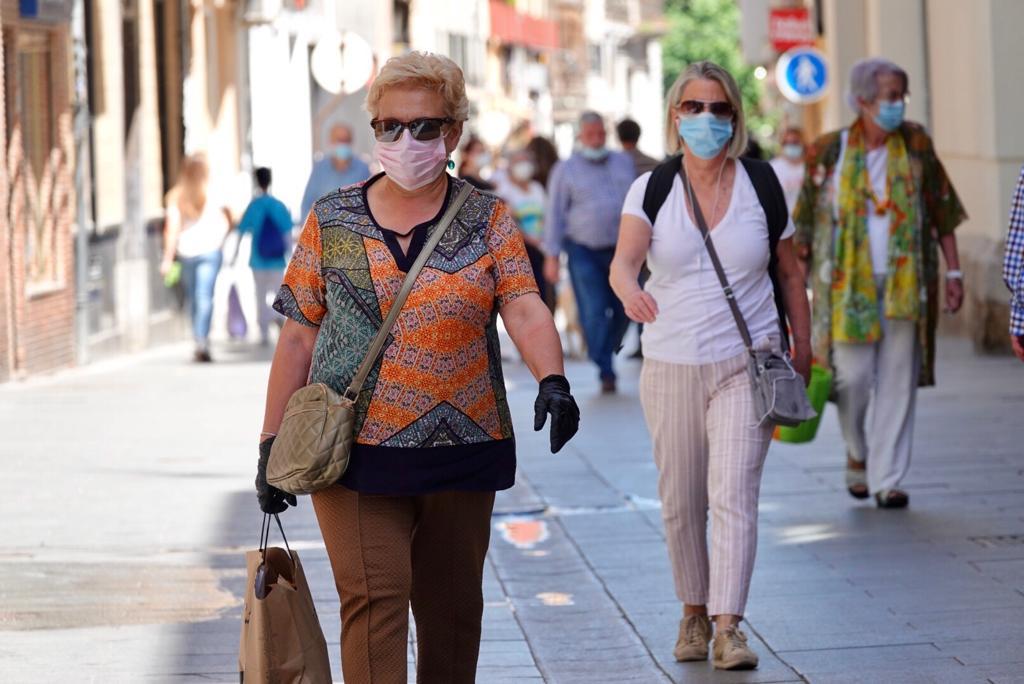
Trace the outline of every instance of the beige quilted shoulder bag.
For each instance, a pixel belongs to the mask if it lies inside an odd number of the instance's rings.
[[[342,396],[323,383],[310,384],[298,390],[290,397],[270,455],[267,470],[267,483],[294,495],[308,494],[335,484],[345,472],[355,435],[355,402],[376,360],[381,352],[419,273],[472,191],[470,183],[464,183],[407,274],[402,287],[348,388]]]

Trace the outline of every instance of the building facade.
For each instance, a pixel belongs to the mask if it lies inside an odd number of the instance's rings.
[[[72,132],[70,52],[70,2],[27,3],[5,0],[0,3],[0,31],[3,59],[0,140],[5,154],[0,175],[0,380],[67,367],[75,362],[75,282],[73,236],[73,220],[76,199],[72,181],[74,154]]]

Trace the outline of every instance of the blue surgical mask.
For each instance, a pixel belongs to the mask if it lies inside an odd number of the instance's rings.
[[[583,146],[579,149],[581,154],[587,160],[596,162],[603,161],[608,155],[608,149],[603,146],[595,148],[591,147]]]
[[[803,146],[799,144],[789,144],[783,145],[782,150],[783,156],[788,159],[794,161],[802,160],[804,152]]]
[[[351,159],[353,152],[351,145],[346,143],[338,143],[333,149],[333,154],[336,159],[343,161]]]
[[[678,132],[683,139],[689,151],[693,152],[698,157],[704,159],[713,159],[718,155],[733,136],[733,125],[731,119],[720,119],[707,112],[695,116],[681,117],[678,123]]]
[[[894,102],[882,101],[879,104],[879,113],[873,117],[876,124],[886,132],[890,132],[898,128],[903,121],[905,110],[905,102],[902,100]]]

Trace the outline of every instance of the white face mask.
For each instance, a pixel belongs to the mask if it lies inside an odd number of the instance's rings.
[[[510,171],[511,176],[516,180],[521,181],[527,181],[533,178],[535,170],[534,165],[531,161],[524,160],[515,163],[511,166]]]
[[[378,160],[389,179],[394,181],[405,190],[412,191],[426,186],[440,175],[447,161],[447,154],[443,134],[433,140],[423,141],[416,140],[408,130],[403,130],[399,139],[393,142],[376,142],[375,151]]]

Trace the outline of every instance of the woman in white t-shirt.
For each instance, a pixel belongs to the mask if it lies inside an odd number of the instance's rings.
[[[759,662],[738,626],[744,613],[757,542],[757,505],[762,468],[773,431],[756,413],[747,365],[748,354],[695,221],[680,173],[674,176],[673,185],[652,226],[642,206],[651,172],[636,179],[624,203],[619,239],[611,271],[611,283],[631,319],[645,324],[643,336],[644,362],[639,389],[659,471],[659,491],[677,594],[684,608],[674,655],[678,661],[706,660],[712,633],[709,615],[716,619],[712,664],[718,669],[750,669]],[[736,162],[747,143],[740,93],[730,73],[709,61],[689,65],[669,92],[666,122],[670,151],[684,151],[682,163],[756,348],[780,347],[781,331],[769,268],[769,221],[744,165]],[[792,335],[793,365],[805,378],[810,374],[809,308],[793,246],[791,221],[776,244],[777,272]],[[645,260],[652,274],[643,290],[638,284],[638,275]],[[709,508],[713,521],[709,555],[706,527]]]
[[[212,319],[214,287],[222,262],[222,250],[225,239],[232,226],[229,210],[209,195],[209,167],[204,154],[199,153],[184,158],[177,183],[167,194],[163,257],[160,274],[166,276],[176,258],[181,264],[181,275],[187,297],[195,344],[194,358],[198,362],[210,362],[209,335]]]

